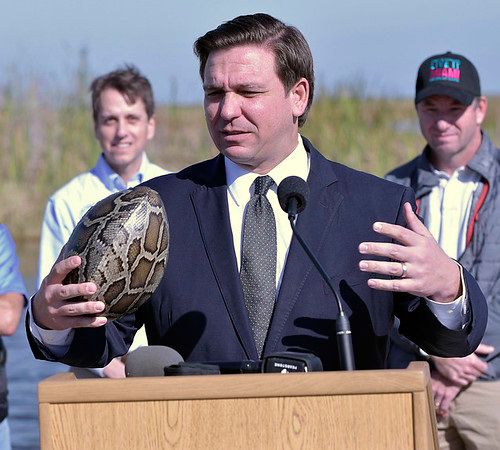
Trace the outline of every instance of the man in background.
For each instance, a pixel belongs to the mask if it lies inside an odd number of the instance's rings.
[[[430,57],[423,62],[418,71],[415,102],[421,130],[427,144],[420,156],[388,174],[388,179],[413,188],[416,194],[419,215],[445,252],[460,263],[475,277],[487,299],[489,310],[487,329],[483,340],[475,352],[463,358],[444,358],[426,355],[416,347],[396,336],[393,340],[389,360],[392,367],[404,367],[412,359],[425,357],[430,359],[435,403],[439,421],[438,425],[441,449],[496,449],[500,448],[500,303],[500,153],[481,126],[487,112],[487,100],[481,93],[479,76],[473,64],[464,56],[448,52]]]
[[[42,284],[44,278],[49,272],[76,225],[83,216],[95,203],[112,194],[137,185],[150,179],[168,172],[148,160],[145,150],[147,144],[155,135],[155,105],[151,83],[134,66],[127,66],[96,78],[91,84],[92,104],[95,135],[102,149],[102,153],[93,169],[77,176],[61,188],[49,198],[46,208],[42,225],[39,258],[38,287]],[[124,366],[120,359],[116,359],[101,371],[93,369],[92,374],[114,378],[124,377]],[[90,371],[73,368],[79,377],[88,376]]]
[[[7,392],[7,380],[5,368],[6,360],[6,350],[2,341],[1,336],[10,336],[15,332],[19,323],[26,300],[26,290],[18,265],[14,242],[6,226],[0,223],[0,450],[7,450],[11,448],[9,427],[7,419],[8,411]]]

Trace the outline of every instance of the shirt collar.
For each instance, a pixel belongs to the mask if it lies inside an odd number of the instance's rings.
[[[276,192],[277,187],[285,177],[294,175],[306,180],[308,176],[310,164],[308,154],[303,144],[302,137],[298,134],[298,142],[296,147],[289,156],[282,161],[267,174],[273,178],[275,185],[271,188]],[[250,195],[252,183],[259,175],[243,168],[232,161],[228,158],[224,156],[227,183],[228,185],[228,191],[237,205],[241,205],[247,202]]]
[[[471,182],[475,182],[479,179],[479,175],[468,167],[464,166],[457,168],[451,176],[447,173],[443,171],[437,169],[431,164],[430,166],[434,174],[440,179],[448,181],[452,178],[455,178],[460,181],[464,183]]]
[[[146,154],[147,153],[143,153],[141,164],[138,172],[126,184],[123,180],[109,165],[106,161],[103,154],[101,154],[93,170],[95,174],[109,190],[113,191],[126,189],[128,187],[136,186],[144,181],[144,175],[147,170],[150,163]]]

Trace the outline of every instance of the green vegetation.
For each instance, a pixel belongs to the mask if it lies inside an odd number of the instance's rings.
[[[71,178],[94,164],[100,151],[94,137],[86,80],[78,76],[73,95],[64,96],[50,89],[42,90],[35,81],[22,89],[14,89],[12,82],[0,88],[0,165],[2,173],[2,182],[0,186],[0,221],[7,224],[18,241],[37,240],[43,211],[48,196]],[[355,168],[381,175],[419,153],[423,144],[418,128],[412,100],[371,99],[347,92],[318,96],[302,131],[326,156]],[[157,134],[149,149],[150,159],[171,170],[178,170],[189,164],[215,155],[216,151],[206,130],[201,106],[159,106],[157,114]],[[500,144],[500,98],[490,100],[487,129],[494,141]]]

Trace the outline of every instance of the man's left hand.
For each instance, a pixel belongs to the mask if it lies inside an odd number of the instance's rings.
[[[431,375],[432,387],[437,417],[446,417],[448,416],[451,403],[460,392],[461,391],[461,387],[455,384],[443,376],[437,371],[433,371]]]
[[[459,266],[439,246],[431,234],[414,213],[410,203],[404,203],[404,212],[408,227],[382,222],[374,223],[373,228],[376,232],[393,239],[394,243],[372,242],[364,242],[359,245],[359,250],[362,254],[379,256],[391,259],[391,261],[362,260],[359,264],[360,270],[395,277],[390,279],[370,278],[367,284],[372,288],[382,290],[400,292],[407,292],[420,297],[427,297],[437,302],[444,303],[450,302],[458,298],[461,294],[461,280]]]

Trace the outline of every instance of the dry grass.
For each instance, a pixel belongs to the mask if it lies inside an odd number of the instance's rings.
[[[100,150],[94,138],[89,105],[83,96],[59,97],[44,93],[34,84],[30,88],[17,92],[8,86],[0,90],[0,164],[2,179],[0,190],[1,213],[0,221],[7,224],[18,241],[37,240],[43,211],[47,198],[52,192],[77,174],[93,166]],[[411,100],[369,99],[343,93],[339,95],[323,96],[316,99],[303,132],[326,156],[356,168],[380,175],[415,156],[423,145]],[[216,151],[207,132],[201,107],[159,106],[157,114],[157,134],[149,150],[150,159],[171,170],[179,170],[187,165],[215,155]],[[500,130],[496,124],[500,123],[500,98],[490,99],[490,107],[486,128],[495,142],[500,143]]]

